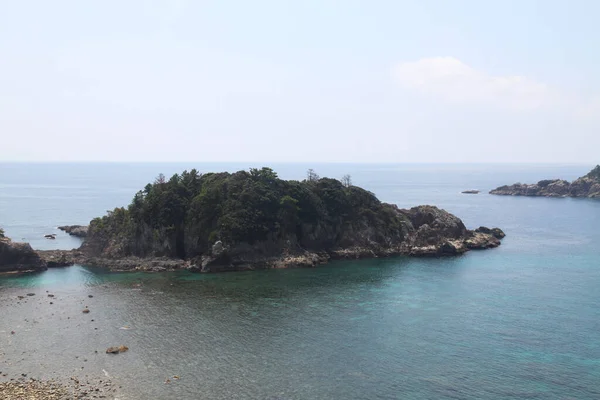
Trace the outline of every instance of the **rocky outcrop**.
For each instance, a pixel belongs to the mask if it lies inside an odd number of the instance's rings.
[[[67,233],[72,236],[78,237],[80,238],[84,238],[87,236],[88,232],[88,226],[76,225],[72,225],[68,226],[59,226],[58,229]]]
[[[590,173],[571,182],[559,179],[539,181],[537,184],[524,184],[518,183],[508,186],[502,186],[490,191],[490,194],[499,195],[524,196],[555,197],[575,197],[600,198],[600,166],[596,166]]]
[[[468,230],[460,219],[452,214],[433,206],[420,206],[407,210],[398,210],[409,218],[414,229],[408,236],[406,241],[403,245],[403,253],[415,256],[441,256],[462,254],[473,249],[486,249],[500,246],[500,239],[506,235],[498,228],[492,229],[481,227],[474,231]]]
[[[480,227],[474,230],[476,231],[474,232],[479,233],[490,234],[496,238],[498,239],[502,239],[507,235],[499,228],[492,228],[492,229],[485,227]]]
[[[421,206],[408,209],[402,209],[389,205],[390,209],[404,219],[405,223],[400,229],[402,234],[395,233],[387,237],[374,240],[376,232],[366,226],[364,231],[355,230],[346,233],[347,246],[339,246],[322,249],[302,249],[287,243],[288,247],[278,253],[272,253],[265,250],[275,245],[264,243],[255,245],[239,244],[230,245],[217,240],[205,254],[189,259],[183,259],[168,257],[159,257],[115,256],[111,253],[98,254],[85,249],[94,249],[93,237],[89,238],[92,242],[78,249],[67,251],[57,250],[37,251],[49,268],[76,264],[107,268],[113,271],[138,271],[159,272],[181,270],[187,270],[195,272],[219,272],[285,268],[315,267],[335,259],[356,259],[385,257],[401,255],[438,257],[459,255],[472,250],[493,248],[500,245],[500,241],[505,235],[501,229],[480,227],[472,231],[467,229],[459,218],[446,211],[433,206]]]
[[[2,238],[0,241],[0,272],[15,272],[38,271],[46,269],[46,264],[28,243],[16,243],[7,238]]]

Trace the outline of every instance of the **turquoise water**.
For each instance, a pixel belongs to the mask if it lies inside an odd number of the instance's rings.
[[[462,217],[470,228],[480,225],[499,226],[509,234],[500,248],[447,259],[418,259],[402,258],[338,262],[314,269],[278,270],[205,275],[185,273],[150,274],[138,273],[116,274],[78,266],[32,275],[0,278],[0,370],[16,375],[25,370],[32,376],[49,377],[62,373],[108,374],[124,387],[120,399],[172,398],[177,399],[482,399],[600,399],[600,229],[600,202],[588,200],[502,197],[486,195],[460,195],[461,190],[474,188],[486,191],[502,184],[556,177],[570,179],[584,174],[591,166],[554,166],[312,165],[322,175],[352,174],[355,183],[373,191],[383,200],[406,206],[426,203],[440,205]],[[74,242],[64,236],[51,243],[38,237],[57,225],[82,222],[115,206],[127,204],[134,191],[160,172],[168,173],[200,165],[52,165],[0,164],[0,223],[12,237],[30,237],[37,248],[71,246]],[[307,166],[289,165],[274,168],[285,178],[301,178]],[[104,348],[125,343],[131,350],[114,358],[103,354]],[[37,295],[17,303],[16,296],[30,292]],[[166,377],[181,376],[179,381],[164,384]],[[46,291],[55,294],[50,306]],[[80,313],[86,305],[92,313]]]

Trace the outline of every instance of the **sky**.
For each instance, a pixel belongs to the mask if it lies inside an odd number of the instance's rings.
[[[64,1],[0,0],[0,161],[220,161],[412,163],[417,162],[463,163],[467,162],[600,163],[600,131],[600,1],[592,0],[413,0],[301,0],[192,0]]]

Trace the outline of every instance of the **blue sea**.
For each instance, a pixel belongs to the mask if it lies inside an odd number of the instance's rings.
[[[486,193],[499,185],[553,178],[574,179],[588,172],[593,165],[431,164],[213,164],[193,163],[164,164],[50,164],[0,163],[0,225],[13,240],[28,241],[36,249],[73,248],[80,242],[56,230],[58,225],[83,224],[113,208],[128,205],[135,192],[162,172],[166,175],[192,168],[207,172],[270,166],[284,179],[303,179],[309,167],[322,176],[338,178],[350,173],[354,184],[374,192],[381,200],[405,207],[432,203],[460,216],[468,227],[500,227],[508,234],[499,248],[452,258],[399,258],[336,262],[317,268],[209,274],[177,273],[112,273],[79,265],[32,275],[0,277],[0,371],[9,374],[1,380],[28,373],[30,377],[47,378],[76,375],[107,376],[123,387],[118,399],[596,399],[600,396],[600,200],[492,196]],[[113,358],[104,354],[105,347],[126,344],[130,350]],[[37,295],[16,303],[17,296],[30,292]],[[480,189],[480,195],[460,194],[465,189]],[[56,241],[42,238],[47,233],[58,233]],[[56,294],[50,306],[46,292]],[[91,314],[80,313],[83,306],[89,306]]]

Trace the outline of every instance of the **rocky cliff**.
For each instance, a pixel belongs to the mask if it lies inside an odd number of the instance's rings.
[[[0,238],[0,272],[9,272],[18,271],[20,272],[46,270],[46,264],[28,243],[16,243],[7,238],[2,238]]]
[[[572,182],[558,179],[540,181],[536,184],[523,184],[519,183],[508,186],[502,186],[489,192],[490,194],[501,195],[524,196],[561,197],[577,197],[600,198],[600,165],[597,166],[585,176],[579,178]]]
[[[72,236],[81,238],[85,238],[87,235],[88,230],[88,226],[76,225],[70,225],[66,226],[59,226],[58,229]]]
[[[495,247],[500,245],[501,231],[484,228],[474,231],[469,231],[458,217],[432,206],[422,206],[407,210],[380,202],[371,192],[327,178],[298,181],[280,180],[273,170],[264,169],[203,175],[193,171],[174,176],[168,181],[162,176],[136,195],[129,207],[116,209],[105,216],[92,221],[78,257],[84,256],[87,263],[108,266],[114,269],[167,269],[186,268],[204,271],[215,271],[298,266],[313,266],[333,258],[354,258],[396,255],[437,256],[461,254],[469,250]]]

